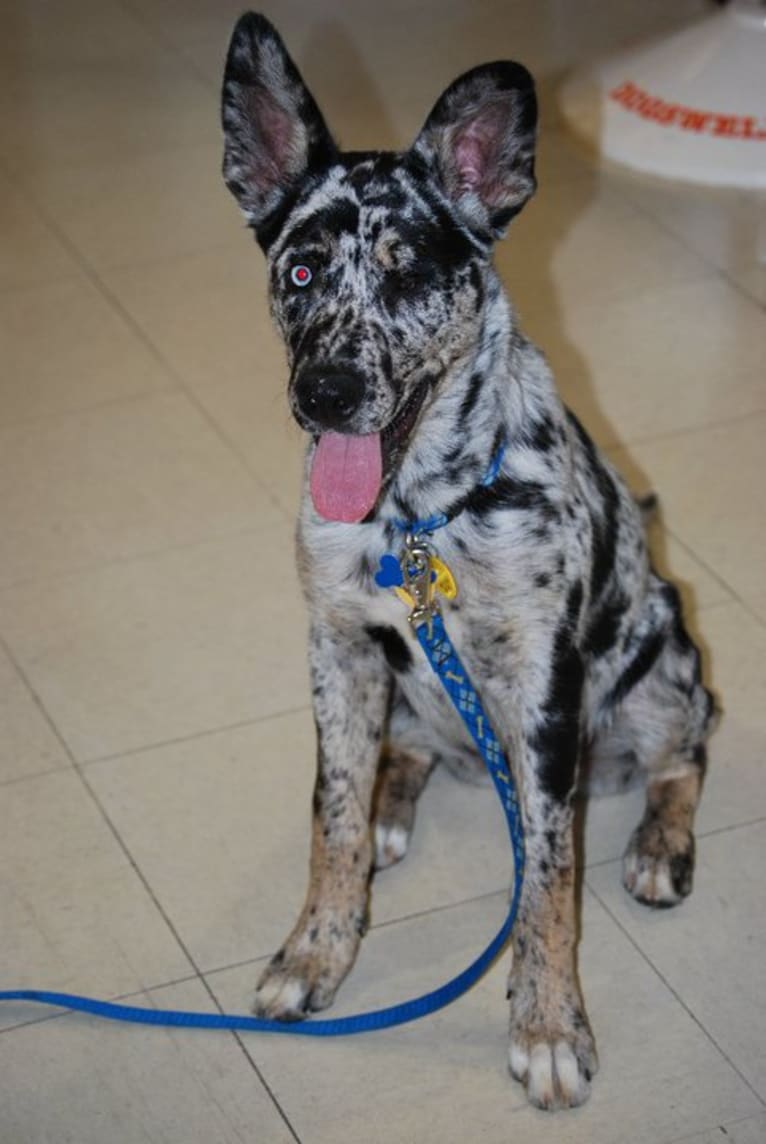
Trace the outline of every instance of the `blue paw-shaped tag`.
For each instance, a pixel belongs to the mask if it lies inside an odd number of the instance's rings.
[[[380,561],[380,567],[378,571],[375,575],[375,581],[377,585],[383,588],[394,588],[403,586],[403,577],[399,561],[396,557],[390,554],[385,554]]]

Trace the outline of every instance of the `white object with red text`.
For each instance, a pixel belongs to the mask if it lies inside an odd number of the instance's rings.
[[[652,43],[602,62],[586,73],[576,75],[562,88],[562,110],[570,127],[598,148],[605,157],[634,169],[662,177],[721,186],[766,189],[766,5],[760,0],[735,0],[729,6],[695,24]]]

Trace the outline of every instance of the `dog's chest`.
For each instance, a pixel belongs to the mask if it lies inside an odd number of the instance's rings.
[[[383,556],[400,558],[403,540],[392,546],[386,540],[382,530],[362,529],[345,529],[333,536],[334,530],[308,531],[304,539],[304,553],[311,562],[312,593],[320,590],[325,599],[319,610],[324,608],[327,593],[334,595],[335,623],[345,628],[352,642],[355,633],[371,634],[379,643],[399,688],[418,717],[445,749],[463,752],[469,743],[467,732],[409,622],[411,608],[391,586],[379,586],[373,579]],[[464,566],[450,546],[439,546],[435,553],[447,562],[458,584],[457,598],[453,601],[441,596],[439,601],[449,639],[470,673],[475,651],[475,632],[482,609],[475,568]]]

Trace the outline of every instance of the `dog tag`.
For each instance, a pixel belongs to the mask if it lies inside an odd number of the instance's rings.
[[[457,584],[451,571],[447,565],[437,557],[431,556],[431,566],[436,590],[450,600],[454,599],[457,595]]]
[[[399,559],[391,554],[386,554],[381,557],[379,569],[374,578],[377,585],[384,588],[391,587],[395,588],[403,586],[404,580]]]

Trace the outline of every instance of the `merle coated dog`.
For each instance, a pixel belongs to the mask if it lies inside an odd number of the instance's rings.
[[[548,1109],[584,1102],[598,1061],[576,974],[573,798],[581,768],[639,768],[647,779],[647,810],[626,846],[622,881],[634,898],[653,906],[673,906],[692,889],[694,824],[714,706],[700,679],[700,656],[684,629],[677,590],[654,573],[649,563],[639,507],[573,415],[563,407],[542,354],[523,336],[492,264],[492,247],[535,190],[536,101],[532,77],[519,63],[495,62],[464,73],[440,97],[411,148],[401,153],[340,151],[276,31],[262,16],[246,14],[234,29],[223,82],[224,176],[267,257],[272,312],[287,347],[291,411],[308,436],[306,483],[298,531],[299,566],[310,613],[310,664],[318,742],[310,882],[303,913],[257,985],[256,1012],[287,1021],[328,1006],[356,955],[366,924],[370,872],[400,859],[406,850],[417,798],[437,762],[466,775],[482,765],[463,725],[408,628],[407,607],[374,581],[379,559],[402,546],[397,524],[441,516],[442,528],[430,538],[460,586],[457,598],[442,601],[445,625],[482,698],[520,787],[528,858],[510,977],[510,1068],[534,1104]],[[490,481],[486,470],[502,454]]]

